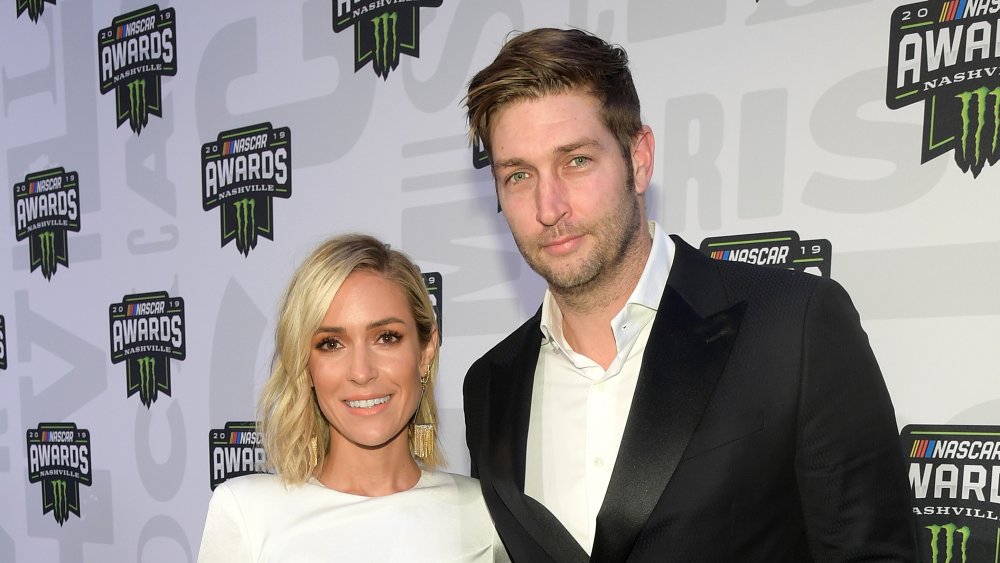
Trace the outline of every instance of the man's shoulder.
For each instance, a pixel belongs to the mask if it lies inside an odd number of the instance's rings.
[[[760,296],[774,295],[778,296],[799,295],[812,293],[818,285],[837,284],[832,280],[804,272],[777,267],[765,266],[735,261],[720,260],[710,257],[691,246],[684,243],[678,245],[678,256],[684,256],[678,274],[682,276],[692,272],[707,269],[714,271],[728,292],[751,293]]]

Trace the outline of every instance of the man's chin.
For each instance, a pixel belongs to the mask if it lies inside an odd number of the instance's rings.
[[[547,265],[540,267],[532,264],[532,269],[537,273],[545,280],[552,291],[559,293],[572,294],[577,293],[586,288],[591,280],[595,277],[583,271],[582,265],[574,263],[573,267],[566,267],[559,269],[552,268]]]

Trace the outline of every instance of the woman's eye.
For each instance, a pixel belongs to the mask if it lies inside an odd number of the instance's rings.
[[[397,342],[401,339],[401,335],[399,333],[391,331],[387,331],[380,334],[377,340],[381,343],[386,344],[391,344]]]
[[[337,339],[331,338],[323,338],[317,343],[316,348],[320,350],[333,350],[341,347],[341,343]]]

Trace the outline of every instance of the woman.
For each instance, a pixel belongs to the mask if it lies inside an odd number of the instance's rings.
[[[277,324],[274,366],[259,403],[259,427],[272,474],[250,475],[225,482],[216,489],[210,503],[198,562],[277,561],[442,561],[481,562],[507,559],[487,512],[476,480],[434,470],[443,461],[435,449],[433,384],[437,366],[439,337],[431,304],[419,272],[407,257],[367,235],[339,235],[320,245],[296,271],[286,291]]]

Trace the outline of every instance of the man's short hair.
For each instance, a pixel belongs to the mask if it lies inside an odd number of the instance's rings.
[[[576,29],[541,28],[518,34],[507,41],[491,64],[477,73],[470,83],[465,101],[467,109],[471,140],[480,139],[488,155],[492,156],[490,137],[493,116],[497,110],[508,104],[528,99],[537,99],[546,95],[582,91],[595,96],[599,102],[604,123],[616,138],[623,156],[629,164],[635,135],[641,131],[640,103],[628,65],[627,53],[619,46],[610,44],[590,33]]]

